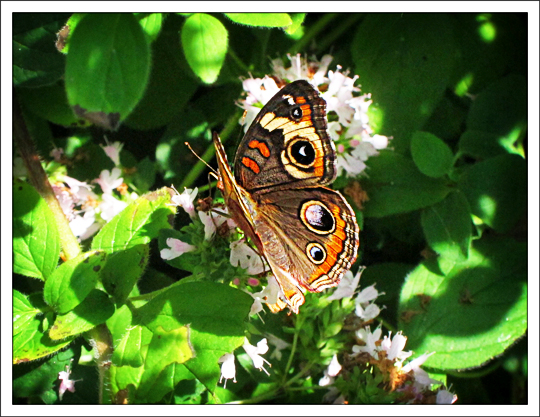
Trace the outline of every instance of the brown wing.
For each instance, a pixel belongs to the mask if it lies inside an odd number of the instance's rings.
[[[326,188],[321,187],[304,190],[285,190],[256,196],[257,210],[253,219],[256,232],[262,244],[267,259],[277,277],[276,269],[282,271],[301,287],[312,292],[318,292],[337,285],[343,275],[352,265],[356,259],[359,242],[359,231],[354,212],[340,193]]]
[[[300,80],[289,84],[279,91],[263,108],[252,123],[239,145],[234,164],[234,170],[237,183],[249,192],[265,192],[286,189],[325,185],[332,182],[336,175],[336,159],[333,141],[327,136],[326,103],[307,81]]]

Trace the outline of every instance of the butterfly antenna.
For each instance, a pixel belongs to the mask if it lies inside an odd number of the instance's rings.
[[[218,176],[218,174],[216,170],[212,167],[197,154],[192,148],[190,144],[186,141],[185,144],[187,146],[197,159],[198,159],[204,164],[214,173],[217,178]]]

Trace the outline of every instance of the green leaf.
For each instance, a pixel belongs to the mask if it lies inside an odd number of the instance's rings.
[[[235,23],[251,26],[260,27],[287,27],[292,25],[293,21],[288,13],[225,13],[226,16]]]
[[[512,228],[525,212],[527,205],[527,163],[522,157],[512,154],[504,154],[475,164],[464,169],[459,179],[458,185],[468,199],[472,213],[492,228],[502,233],[506,232]]]
[[[466,197],[459,191],[450,193],[443,201],[425,209],[422,214],[422,227],[427,240],[431,248],[441,256],[457,261],[463,261],[467,259],[472,236],[472,223],[470,210]]]
[[[106,264],[101,273],[101,278],[103,285],[107,292],[113,296],[117,305],[122,304],[126,299],[139,279],[143,274],[147,264],[149,255],[149,246],[145,244],[140,244],[122,251],[115,252],[109,256]]]
[[[136,18],[139,18],[139,23],[151,41],[155,41],[158,36],[160,32],[165,18],[162,13],[142,13],[140,14],[136,14]]]
[[[451,190],[442,178],[431,178],[419,172],[413,161],[392,151],[382,150],[378,156],[370,158],[367,162],[369,179],[362,180],[362,186],[369,196],[369,201],[365,202],[364,217],[382,217],[394,214],[408,212],[432,205],[444,199]]]
[[[292,13],[291,12],[290,17],[292,21],[292,24],[285,29],[285,32],[290,35],[292,35],[296,33],[298,29],[300,29],[302,24],[304,21],[306,14],[307,13]]]
[[[381,116],[379,133],[394,137],[392,143],[397,152],[406,152],[409,148],[408,136],[414,131],[422,128],[443,96],[455,63],[456,47],[449,16],[441,14],[367,14],[359,26],[352,43],[352,54],[355,64],[355,73],[360,76],[363,91],[371,93],[376,107]]]
[[[223,65],[228,47],[228,34],[226,29],[220,21],[212,16],[202,13],[197,13],[187,18],[181,31],[181,40],[184,53],[189,65],[196,75],[204,82],[208,84],[213,83],[217,78]]]
[[[33,305],[27,297],[16,290],[13,290],[13,308],[12,312],[13,318],[13,336],[23,331],[28,324],[36,315],[41,313],[41,310]]]
[[[140,25],[132,14],[87,14],[77,25],[71,36],[69,53],[67,57],[65,79],[68,101],[77,115],[107,129],[116,129],[121,121],[129,115],[143,95],[147,83],[150,70],[150,52],[148,42]]]
[[[53,215],[45,201],[31,185],[18,180],[13,185],[13,268],[15,273],[43,280],[47,279],[57,266],[60,250],[60,241],[56,223],[52,221]]]
[[[17,364],[34,360],[47,356],[61,349],[70,344],[73,339],[72,337],[61,341],[52,340],[44,331],[43,321],[45,320],[45,316],[41,315],[37,315],[31,320],[27,321],[18,328],[18,332],[13,334],[13,363]]]
[[[159,294],[137,311],[141,330],[135,330],[120,341],[119,352],[114,358],[136,366],[139,360],[135,351],[139,350],[145,364],[139,368],[128,366],[115,367],[112,382],[113,393],[126,388],[131,383],[138,389],[136,402],[145,402],[148,395],[158,387],[162,390],[154,395],[161,396],[175,387],[170,381],[196,378],[212,391],[216,385],[220,374],[218,359],[224,354],[232,352],[244,342],[245,322],[253,300],[248,294],[225,285],[207,282],[181,283]],[[107,321],[113,335],[125,334],[125,329],[133,327],[136,323],[130,326],[126,319],[130,313],[124,311],[124,317]],[[152,341],[144,347],[143,343],[148,337],[145,328],[153,332]],[[175,345],[170,343],[163,344],[160,340],[168,338],[177,341]],[[194,352],[194,357],[184,362],[190,351]],[[171,378],[164,378],[165,374],[159,375],[162,371]],[[169,363],[172,369],[163,369]]]
[[[441,177],[449,172],[453,164],[453,155],[451,150],[447,144],[433,134],[426,132],[415,132],[411,139],[411,153],[413,160],[420,171],[427,176],[435,178]]]
[[[49,333],[49,337],[54,340],[63,339],[67,337],[85,332],[104,322],[114,314],[115,309],[113,304],[109,298],[103,291],[93,289],[89,294],[80,304],[71,311],[63,315],[58,315]]]
[[[65,57],[55,49],[56,34],[68,18],[70,14],[54,13],[13,13],[13,82],[15,86],[28,87],[38,87],[51,84],[60,79],[64,73]]]
[[[401,294],[400,316],[402,322],[397,325],[408,337],[407,348],[419,353],[437,352],[426,361],[426,366],[440,370],[461,369],[479,366],[502,353],[527,331],[527,245],[508,239],[476,240],[467,261],[456,264],[450,272],[444,275],[438,270],[435,259],[422,262],[408,277]],[[410,317],[405,322],[403,317]]]
[[[520,75],[513,74],[499,80],[491,84],[476,97],[472,103],[467,122],[467,128],[470,130],[477,130],[502,136],[506,136],[517,130],[525,130],[527,121],[527,94],[528,90],[526,78]]]
[[[91,251],[82,254],[60,265],[46,281],[44,289],[44,298],[48,305],[52,307],[58,314],[65,314],[80,304],[89,294],[95,287],[100,275],[101,271],[105,265],[107,255],[102,251]]]
[[[152,239],[158,236],[160,230],[165,228],[170,229],[173,218],[177,208],[171,205],[171,196],[174,195],[171,189],[164,187],[164,188],[142,196],[128,206],[101,229],[92,242],[92,248],[98,250],[103,250],[109,253],[127,249],[140,244],[147,244]]]

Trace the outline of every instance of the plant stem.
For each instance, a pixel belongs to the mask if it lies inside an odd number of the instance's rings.
[[[17,97],[15,89],[13,92],[13,129],[14,137],[17,142],[19,151],[28,172],[28,176],[31,183],[46,202],[48,206],[51,210],[58,229],[61,246],[66,259],[71,259],[76,257],[81,251],[79,244],[70,227],[67,219],[55,195],[46,173],[41,165],[40,158],[36,151],[28,130]]]
[[[190,188],[206,167],[205,163],[201,161],[198,161],[191,170],[186,176],[180,185],[180,191],[185,187]],[[225,141],[237,125],[239,118],[239,112],[237,111],[230,117],[225,126],[220,136],[223,143]],[[212,142],[204,153],[201,158],[203,161],[208,162],[211,160],[215,153],[215,149],[213,143]]]
[[[294,356],[297,344],[299,331],[298,326],[294,334],[293,341],[291,349],[291,353],[290,353],[288,361],[284,371],[282,385],[286,385],[286,383],[287,375],[292,363],[292,360]]]
[[[100,324],[87,332],[86,335],[90,338],[90,342],[94,350],[94,358],[95,358],[99,376],[98,399],[99,404],[103,404],[105,387],[109,377],[110,361],[113,351],[111,334],[105,324]]]
[[[331,12],[330,14],[324,14],[304,35],[301,39],[300,39],[290,48],[289,53],[294,54],[299,52],[306,48],[306,46],[317,34],[325,29],[328,24],[339,15]]]
[[[339,22],[339,23],[332,32],[331,32],[318,43],[317,48],[317,53],[321,53],[327,50],[332,44],[338,38],[356,22],[364,16],[361,14],[353,13],[355,14],[350,14],[348,18],[344,20]]]

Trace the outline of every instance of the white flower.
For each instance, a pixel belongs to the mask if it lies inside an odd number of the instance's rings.
[[[256,79],[250,78],[243,81],[243,89],[248,92],[248,94],[245,100],[241,102],[241,106],[246,112],[245,117],[241,121],[244,125],[244,131],[247,131],[252,122],[261,109],[263,105],[267,103],[279,90],[278,86],[272,78],[268,77],[262,79]],[[259,102],[259,106],[255,105]]]
[[[338,361],[336,353],[335,354],[327,368],[324,372],[324,376],[319,380],[319,386],[326,386],[334,383],[334,377],[338,375],[342,368]]]
[[[61,158],[61,157],[64,153],[64,151],[62,148],[58,148],[54,147],[51,151],[49,155],[57,162],[59,162]]]
[[[441,390],[437,392],[436,400],[436,404],[443,405],[448,405],[452,404],[456,402],[458,398],[457,395],[454,394],[446,390],[441,389]]]
[[[93,180],[101,186],[103,193],[107,194],[111,194],[113,190],[120,186],[123,182],[123,178],[119,176],[122,174],[120,169],[115,167],[110,171],[106,170],[102,170],[98,179]]]
[[[173,188],[176,193],[171,199],[172,203],[177,206],[181,206],[189,215],[192,219],[196,217],[196,211],[194,205],[194,201],[196,197],[198,192],[198,188],[192,189],[185,189],[183,193],[180,194],[173,186]]]
[[[54,193],[61,207],[63,212],[68,220],[69,221],[73,220],[75,215],[74,210],[75,204],[73,195],[69,192],[67,188],[63,186],[55,184],[51,184]]]
[[[402,331],[399,331],[390,342],[391,331],[389,335],[384,337],[383,341],[381,343],[381,350],[387,351],[387,359],[392,360],[397,358],[402,361],[412,355],[412,351],[404,352],[403,349],[405,346],[408,337],[402,335]]]
[[[367,345],[363,346],[355,345],[352,348],[353,353],[368,352],[373,358],[378,359],[378,355],[379,347],[376,346],[376,342],[380,340],[380,338],[382,331],[380,327],[376,329],[373,333],[370,330],[369,326],[364,329],[361,329],[356,332],[357,337],[361,340]]]
[[[266,269],[265,265],[259,255],[246,243],[244,238],[230,243],[230,262],[232,266],[239,266],[247,270],[247,273],[251,275],[257,275],[263,273]]]
[[[428,373],[419,367],[430,357],[436,352],[432,352],[428,354],[424,354],[408,363],[401,369],[403,373],[413,372],[415,380],[415,386],[419,389],[428,388],[432,384],[442,384],[442,382],[433,379],[429,377]]]
[[[217,213],[213,212],[206,213],[206,212],[199,211],[198,213],[201,221],[204,224],[205,238],[207,241],[211,240],[216,231],[216,227],[218,227],[226,221],[227,221],[227,218]]]
[[[381,310],[380,309],[376,304],[372,303],[365,308],[364,308],[359,304],[356,305],[355,310],[355,314],[366,322],[373,319],[379,315]]]
[[[366,321],[370,320],[378,316],[380,312],[380,308],[374,303],[370,303],[370,301],[374,300],[380,295],[385,293],[379,293],[375,288],[375,284],[370,286],[365,288],[360,292],[355,300],[356,307],[355,310],[355,314],[361,318]]]
[[[292,345],[291,344],[271,334],[267,334],[268,342],[274,346],[276,347],[270,356],[270,359],[276,358],[278,361],[281,360],[282,356],[281,350],[283,350],[288,347]]]
[[[122,201],[117,199],[110,194],[103,193],[102,197],[103,201],[100,206],[101,210],[101,217],[107,222],[111,220],[115,216],[119,213],[125,208],[126,208],[128,204]]]
[[[261,354],[265,354],[268,350],[267,339],[265,338],[258,342],[256,346],[251,345],[247,339],[245,341],[243,347],[246,352],[253,362],[254,367],[265,372],[268,376],[269,374],[264,367],[264,363],[266,363],[271,366],[271,365],[266,359],[262,358]]]
[[[68,176],[64,176],[61,180],[68,185],[73,195],[76,195],[78,201],[86,201],[90,198],[97,199],[97,196],[92,191],[93,186],[85,182],[82,182],[74,178]]]
[[[171,249],[166,248],[161,250],[160,253],[162,259],[169,260],[173,259],[180,256],[185,253],[196,250],[196,247],[187,243],[181,241],[181,240],[174,238],[167,238],[166,243]]]
[[[236,371],[234,362],[235,358],[233,353],[227,353],[219,358],[218,363],[222,363],[221,370],[221,375],[219,383],[221,383],[223,379],[225,379],[224,388],[226,388],[227,379],[233,379],[233,382],[237,382],[235,378]]]
[[[332,300],[338,300],[344,298],[352,297],[358,285],[363,268],[354,277],[352,272],[349,270],[345,273],[338,285],[336,289],[327,299],[331,301]]]
[[[255,293],[251,294],[254,299],[250,312],[250,315],[258,314],[259,312],[263,310],[262,303],[263,302],[270,304],[274,304],[277,303],[278,297],[281,290],[277,281],[273,275],[268,277],[268,285],[262,291]]]
[[[86,209],[83,214],[79,213],[75,215],[73,219],[69,223],[70,227],[74,235],[82,241],[90,237],[100,228],[100,224],[96,223],[95,214],[95,209],[91,207]]]
[[[100,145],[103,149],[107,156],[112,160],[116,167],[120,165],[119,154],[122,149],[124,145],[124,144],[120,142],[116,142],[110,143],[108,142],[107,138],[105,138],[106,144],[106,146]]]
[[[62,371],[58,373],[58,379],[62,381],[59,387],[59,398],[61,402],[63,395],[64,394],[66,390],[71,392],[75,392],[75,382],[82,381],[80,380],[73,380],[69,379],[71,374],[70,365],[66,365],[66,371]]]

